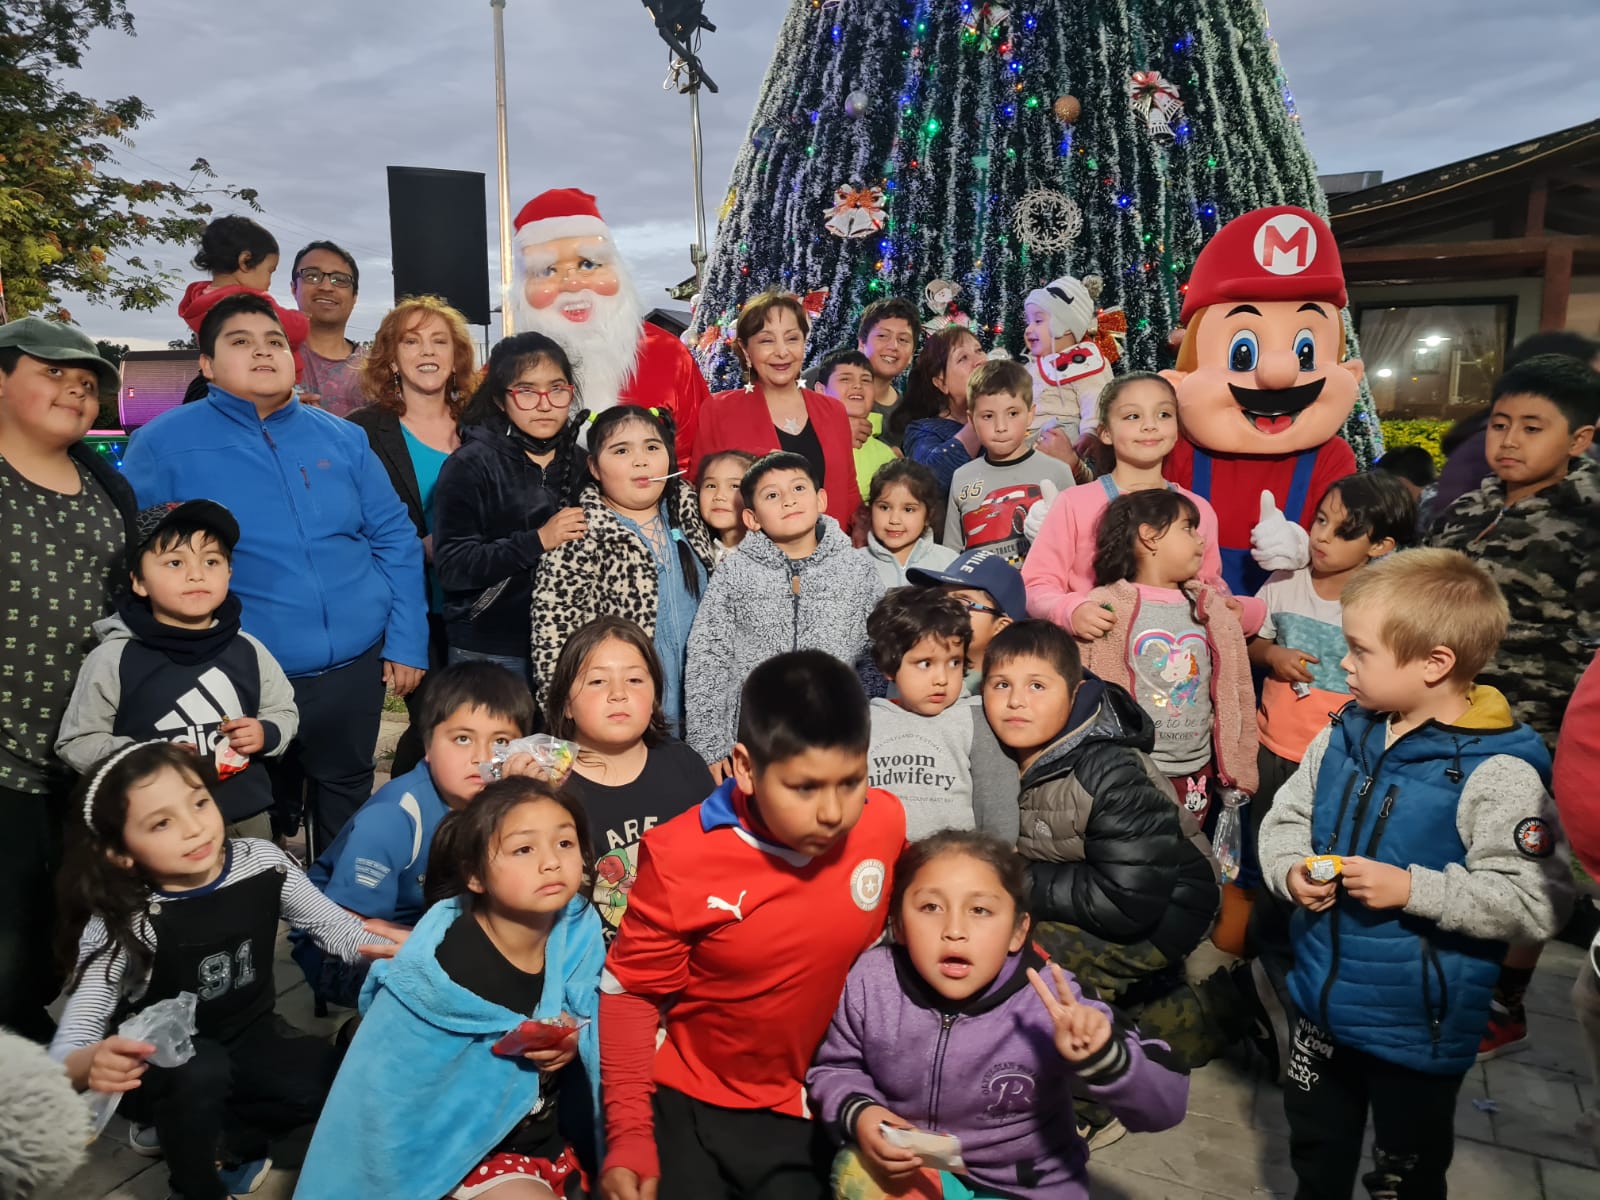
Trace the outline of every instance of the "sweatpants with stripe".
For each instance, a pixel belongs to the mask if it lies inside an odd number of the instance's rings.
[[[655,1133],[661,1170],[659,1200],[826,1200],[828,1174],[834,1150],[821,1123],[765,1110],[739,1110],[715,1106],[659,1085],[654,1096]]]

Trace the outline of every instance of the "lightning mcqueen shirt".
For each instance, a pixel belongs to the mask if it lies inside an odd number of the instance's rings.
[[[1022,522],[1032,504],[1041,498],[1040,482],[1049,478],[1062,492],[1075,485],[1072,470],[1065,463],[1042,453],[1031,450],[1003,463],[992,462],[986,454],[964,464],[952,475],[943,544],[959,551],[985,547],[1003,555],[1012,565],[1021,567],[1025,551],[1021,534]]]
[[[603,988],[665,1004],[665,1034],[654,1059],[653,1081],[712,1105],[809,1117],[802,1083],[838,1001],[847,975],[858,955],[878,940],[886,922],[893,864],[905,844],[905,816],[895,795],[870,788],[861,818],[841,842],[816,860],[763,840],[752,831],[747,799],[728,780],[697,807],[645,834],[624,920],[609,953]],[[608,1077],[608,1117],[614,1103],[643,1098],[620,1096]],[[603,1070],[611,1029],[601,1021]]]

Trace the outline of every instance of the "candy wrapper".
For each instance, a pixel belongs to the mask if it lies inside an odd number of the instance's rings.
[[[960,1140],[956,1135],[935,1133],[917,1129],[902,1129],[883,1122],[879,1127],[885,1141],[894,1146],[911,1150],[918,1154],[926,1168],[945,1171],[964,1171],[965,1167]]]
[[[1342,874],[1342,857],[1335,855],[1310,856],[1305,859],[1305,865],[1309,876],[1313,882],[1320,883],[1330,882]]]
[[[197,997],[193,992],[182,992],[176,997],[157,1002],[128,1018],[117,1031],[118,1036],[151,1044],[156,1048],[146,1061],[162,1068],[178,1067],[194,1055],[195,1013]],[[92,1122],[90,1141],[98,1137],[116,1110],[123,1093],[91,1092],[89,1102]]]
[[[528,1020],[503,1036],[492,1047],[494,1053],[504,1057],[519,1057],[530,1052],[556,1049],[577,1036],[581,1030],[590,1023],[587,1019],[575,1022],[568,1019],[552,1020]]]
[[[1242,807],[1248,804],[1250,797],[1236,789],[1224,789],[1221,794],[1224,806],[1218,817],[1211,842],[1219,864],[1222,882],[1230,882],[1238,876],[1243,856]]]
[[[245,770],[249,765],[250,761],[249,757],[238,752],[224,739],[217,746],[213,756],[219,781],[227,779]]]
[[[480,775],[488,783],[502,778],[502,763],[517,754],[530,754],[539,766],[545,770],[551,783],[560,784],[569,772],[579,750],[578,744],[541,733],[513,740],[502,747],[497,747],[493,753],[493,761],[479,764]]]

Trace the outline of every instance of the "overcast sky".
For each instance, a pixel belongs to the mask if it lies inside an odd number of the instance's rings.
[[[311,238],[331,238],[359,256],[363,287],[350,333],[368,337],[392,301],[385,166],[404,165],[482,171],[488,176],[490,236],[494,238],[495,143],[491,12],[487,0],[324,0],[317,4],[202,4],[194,0],[131,0],[138,37],[101,33],[71,85],[98,98],[136,94],[155,110],[123,162],[130,175],[178,178],[196,156],[205,156],[225,183],[258,188],[265,211],[256,217],[276,235],[286,255],[273,291],[289,298],[288,257]],[[1306,136],[1322,173],[1381,169],[1389,180],[1600,116],[1600,78],[1588,54],[1551,51],[1600,45],[1600,5],[1590,0],[1366,0],[1273,0],[1270,14]],[[578,186],[596,194],[649,306],[671,303],[660,289],[690,274],[687,248],[693,237],[687,98],[661,88],[668,56],[639,0],[509,0],[506,13],[512,211],[546,186]],[[702,58],[722,91],[704,98],[707,216],[713,226],[788,0],[706,0],[706,14],[720,29],[706,38]],[[68,300],[75,317],[91,335],[151,348],[187,332],[172,312],[126,313]],[[193,251],[169,246],[151,256],[175,266]]]

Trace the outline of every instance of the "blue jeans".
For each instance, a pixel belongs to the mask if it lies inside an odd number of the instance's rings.
[[[531,682],[531,658],[511,655],[503,655],[474,651],[453,646],[448,649],[447,660],[449,664],[477,661],[491,662],[501,666],[515,674],[525,682]]]

